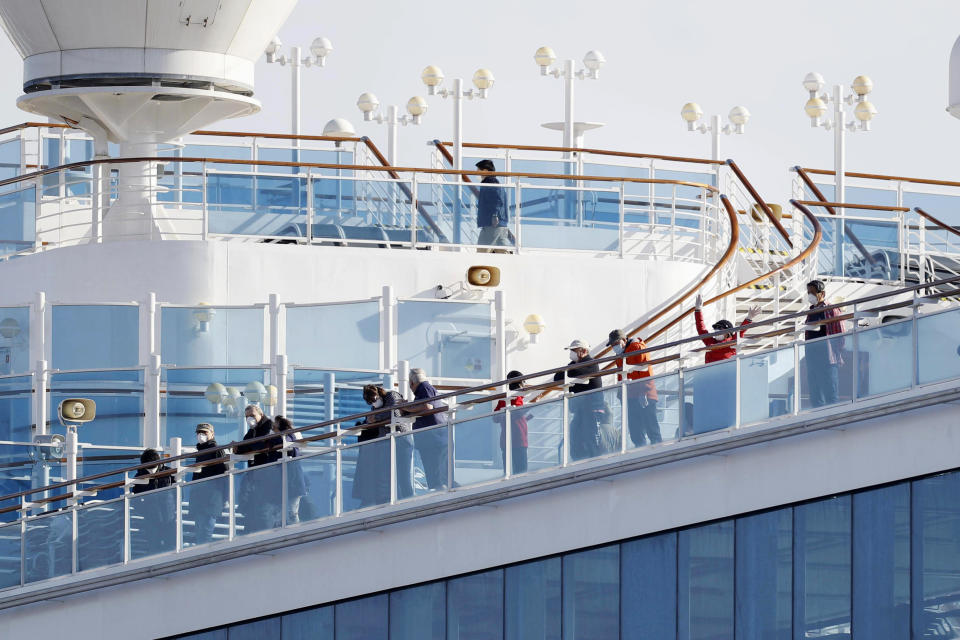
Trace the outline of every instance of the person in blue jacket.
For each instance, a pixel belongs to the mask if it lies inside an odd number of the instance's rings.
[[[512,246],[508,225],[508,212],[506,195],[503,187],[487,186],[481,186],[478,190],[477,219],[477,225],[479,232],[477,244],[485,246]],[[494,163],[487,158],[476,163],[477,169],[484,172],[496,170]],[[484,175],[480,185],[495,185],[500,183],[497,177],[493,175]]]

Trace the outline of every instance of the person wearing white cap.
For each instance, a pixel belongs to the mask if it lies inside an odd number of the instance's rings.
[[[605,406],[602,393],[595,393],[586,398],[570,403],[570,458],[576,460],[597,456],[603,453],[601,445],[600,423],[604,418]],[[570,366],[583,362],[583,365],[566,370],[566,378],[587,378],[582,382],[578,382],[570,386],[570,392],[576,394],[602,388],[602,383],[598,363],[590,361],[589,343],[581,339],[574,339],[567,348],[571,359]],[[564,381],[564,372],[558,372],[555,376],[556,381]]]

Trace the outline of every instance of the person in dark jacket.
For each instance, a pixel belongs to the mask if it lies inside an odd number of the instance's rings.
[[[146,478],[148,482],[133,484],[132,493],[138,497],[131,500],[131,519],[132,541],[136,548],[134,555],[138,557],[174,550],[176,537],[175,491],[169,490],[151,496],[149,492],[170,487],[173,483],[173,475],[155,476],[172,469],[161,463],[161,453],[153,449],[146,449],[140,456],[140,464],[151,464],[151,466],[139,469],[133,478]]]
[[[448,481],[448,446],[446,429],[436,428],[422,434],[414,434],[415,447],[420,456],[429,489],[434,490],[446,489]],[[409,386],[414,394],[414,401],[425,400],[436,397],[439,393],[428,380],[423,369],[415,368],[409,371]],[[442,411],[419,416],[413,423],[413,432],[445,423],[446,418]],[[404,415],[422,414],[446,406],[438,401],[419,405],[410,410],[403,410]]]
[[[512,246],[509,233],[507,199],[503,187],[487,186],[478,188],[477,225],[479,232],[477,244],[487,246]],[[488,171],[492,172],[496,170],[494,163],[487,158],[476,163],[477,169],[484,172]],[[481,181],[481,185],[496,185],[500,184],[495,175],[485,175]]]
[[[194,523],[194,544],[204,544],[212,540],[217,518],[222,514],[227,498],[227,486],[225,478],[189,485],[185,488],[189,505],[189,514]],[[197,448],[196,465],[203,465],[191,475],[191,483],[225,474],[227,470],[226,460],[227,456],[224,450],[218,449],[213,425],[206,423],[199,423],[196,428]]]
[[[352,492],[353,497],[359,500],[361,507],[388,503],[390,499],[390,443],[385,441],[358,447],[357,459]],[[368,442],[390,434],[390,422],[392,417],[390,408],[402,403],[402,397],[397,391],[387,391],[380,385],[368,384],[363,387],[364,401],[374,410],[383,410],[358,422],[357,426],[368,424],[375,425],[361,430],[358,435],[358,443]],[[409,437],[397,437],[396,445],[397,498],[401,499],[412,496],[412,473],[413,445]],[[395,415],[399,415],[399,410],[394,410]]]
[[[248,533],[278,527],[280,522],[281,485],[280,481],[281,471],[278,465],[267,469],[254,471],[248,470],[243,473],[237,497],[237,506],[243,515],[243,532]],[[278,461],[281,455],[279,448],[282,443],[282,437],[278,436],[250,444],[239,443],[235,448],[237,454],[253,454],[253,459],[247,464],[250,469]],[[244,436],[244,441],[269,435],[275,431],[273,422],[263,414],[262,410],[256,405],[249,405],[244,409],[248,430]]]
[[[570,422],[570,459],[576,460],[594,457],[604,452],[601,424],[607,421],[606,408],[601,392],[595,392],[586,398],[569,402]],[[566,370],[566,378],[580,378],[584,380],[571,385],[569,391],[574,394],[600,389],[602,385],[598,364],[590,360],[589,345],[584,340],[574,339],[568,347],[571,360],[570,365],[579,364],[579,366]],[[564,381],[564,372],[560,371],[555,376],[555,381]]]
[[[811,341],[833,335],[839,336],[832,339],[824,339],[804,346],[804,356],[809,397],[811,406],[818,407],[837,403],[839,399],[839,369],[844,363],[842,352],[844,345],[842,321],[834,319],[841,315],[839,309],[819,310],[827,306],[825,299],[825,284],[820,280],[813,280],[807,284],[807,297],[811,310],[806,319],[805,341]]]
[[[301,464],[297,462],[287,462],[287,523],[292,524],[300,522],[300,507],[302,499],[308,494],[307,483]],[[274,422],[277,433],[281,435],[286,442],[294,442],[303,439],[299,432],[294,432],[292,422],[284,416],[276,416]],[[285,450],[288,458],[294,458],[298,456],[298,449],[291,447]]]

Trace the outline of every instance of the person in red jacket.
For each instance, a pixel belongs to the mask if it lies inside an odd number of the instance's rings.
[[[627,420],[631,439],[636,447],[657,443],[662,441],[657,415],[657,390],[653,381],[629,383],[627,389]],[[638,380],[652,376],[650,366],[641,366],[649,361],[649,355],[644,353],[629,357],[629,353],[645,350],[647,347],[641,338],[629,338],[618,328],[609,333],[607,344],[618,355],[626,355],[626,367],[635,369],[626,373],[628,381]],[[617,369],[624,369],[624,357],[616,360]],[[618,380],[623,380],[623,376],[618,374]]]
[[[512,474],[526,473],[528,466],[527,450],[528,446],[528,428],[527,421],[530,415],[524,411],[512,411],[510,416],[511,432],[511,438]],[[495,415],[494,420],[500,424],[500,446],[504,462],[506,459],[506,439],[505,418],[501,415]],[[515,395],[509,399],[512,407],[523,407],[524,399],[522,395]],[[510,391],[520,391],[524,385],[522,380],[509,383],[508,387]],[[508,373],[507,380],[520,378],[524,375],[519,371],[513,370]],[[499,400],[495,408],[496,413],[502,411],[506,406],[505,400]]]
[[[698,335],[702,335],[723,330],[729,331],[716,337],[707,337],[702,340],[707,347],[713,347],[706,351],[704,358],[706,364],[732,358],[736,353],[736,336],[733,325],[728,320],[722,319],[712,325],[713,331],[708,331],[702,313],[702,296],[698,294],[695,303],[695,319]],[[759,306],[754,306],[749,310],[741,324],[740,338],[744,336],[745,331],[744,327],[752,322],[760,310]]]

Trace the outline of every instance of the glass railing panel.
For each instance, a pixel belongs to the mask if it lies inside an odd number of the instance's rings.
[[[366,179],[353,182],[349,181],[321,180],[316,183],[320,188],[334,192],[322,199],[319,208],[316,200],[320,194],[315,193],[312,235],[314,240],[337,241],[354,246],[373,246],[386,247],[390,243],[409,243],[411,239],[411,219],[413,204],[413,183],[381,179]],[[343,195],[337,192],[337,188],[353,190],[352,200],[344,200]],[[336,204],[337,200],[341,202],[341,207],[335,210],[326,208],[325,202]]]
[[[502,417],[501,413],[495,416],[488,416],[457,422],[451,425],[454,448],[454,486],[463,486],[493,480],[504,477],[505,463],[502,443],[500,444]],[[511,416],[520,419],[524,415],[520,412],[514,411]],[[515,428],[512,435],[520,435]],[[494,407],[490,406],[484,409],[488,411]]]
[[[177,491],[175,487],[143,491],[131,495],[129,499],[130,519],[130,558],[134,560],[176,550],[176,535]],[[147,485],[134,485],[134,487],[144,487]]]
[[[0,180],[3,180],[15,177],[20,174],[21,162],[21,140],[20,137],[8,140],[0,144]]]
[[[32,442],[32,401],[33,377],[29,376],[13,376],[0,378],[0,440],[27,442]]]
[[[902,195],[902,206],[910,208],[918,207],[948,225],[953,226],[960,225],[960,193],[949,194],[937,193],[924,193],[905,190]],[[935,228],[932,224],[923,219],[921,222],[927,224],[927,234]]]
[[[800,376],[801,410],[807,410],[851,401],[853,381],[853,354],[847,350],[849,336],[839,335],[838,336],[807,341],[800,344]]]
[[[896,221],[854,219],[849,217],[818,216],[824,234],[818,249],[818,273],[870,280],[900,280],[901,260],[899,230],[900,224]],[[838,243],[837,239],[842,237],[843,241]]]
[[[627,407],[627,448],[634,448],[666,441],[672,441],[679,437],[679,374],[670,374],[653,378],[647,378],[631,381],[626,385]]]
[[[286,308],[286,351],[290,365],[311,367],[316,366],[351,369],[378,369],[380,357],[380,304],[378,300],[360,302],[311,306],[294,306]]]
[[[0,589],[16,586],[21,584],[21,525],[18,523],[0,527]]]
[[[80,440],[92,445],[127,446],[136,447],[141,445],[144,408],[144,373],[139,368],[109,371],[82,371],[67,373],[54,373],[50,375],[49,415],[55,417],[51,422],[51,432],[65,434],[65,428],[55,419],[60,402],[68,398],[86,397],[96,401],[96,419],[81,428]]]
[[[510,172],[517,173],[559,175],[574,175],[578,173],[578,164],[576,160],[568,160],[558,159],[554,160],[538,159],[518,159],[514,158],[511,161]],[[538,184],[544,186],[562,186],[565,181],[558,179],[522,177],[523,182],[530,182],[534,181]],[[504,162],[495,159],[495,164],[500,171],[504,171]],[[473,168],[475,161],[468,167]],[[464,168],[468,168],[465,160]]]
[[[51,368],[65,370],[134,367],[139,365],[139,308],[135,305],[54,305],[52,311],[52,353]]]
[[[736,377],[737,369],[735,360],[731,359],[684,371],[683,390],[682,422],[684,435],[692,435],[729,428],[736,423]]]
[[[795,356],[793,347],[786,347],[778,350],[741,358],[740,363],[740,424],[750,424],[793,413],[795,408]]]
[[[960,309],[919,317],[917,321],[917,339],[918,383],[925,384],[960,377],[960,350],[944,346],[956,344],[957,328],[960,324]]]
[[[402,300],[398,302],[398,358],[412,363],[424,369],[428,376],[459,379],[489,379],[491,374],[492,318],[492,306],[488,303],[473,303]]]
[[[184,547],[206,544],[212,542],[229,539],[229,514],[227,506],[229,491],[229,479],[225,474],[184,484],[182,492],[186,507],[182,509],[182,530],[181,539]]]
[[[525,186],[520,189],[520,242],[523,247],[554,249],[571,249],[601,251],[619,251],[619,192],[615,190],[594,190],[550,189]]]
[[[307,181],[305,177],[270,176],[242,174],[208,174],[207,179],[207,203],[209,222],[209,231],[213,233],[301,238],[307,238]]]
[[[123,481],[125,473],[118,470],[140,464],[139,459],[143,449],[140,445],[126,449],[112,448],[100,448],[89,446],[84,443],[80,447],[80,455],[77,462],[77,476],[81,478],[102,473],[114,472],[109,475],[89,481],[78,483],[78,488],[89,490],[105,484]],[[123,487],[114,487],[106,489],[96,489],[96,495],[80,498],[83,503],[106,501],[123,496],[124,491]]]
[[[73,513],[68,511],[32,519],[26,522],[24,541],[24,576],[26,584],[72,573],[73,533]]]
[[[36,239],[36,187],[30,186],[0,195],[0,255],[8,255],[33,247]]]
[[[412,495],[421,495],[432,491],[446,489],[448,485],[448,437],[446,425],[427,429],[419,429],[402,436],[397,436],[397,487],[398,499],[403,499]]]
[[[231,145],[197,144],[186,144],[179,152],[174,151],[170,154],[183,158],[209,158],[235,160],[250,160],[252,156],[252,148],[247,145]],[[219,163],[209,162],[206,167],[208,171],[246,171],[251,170],[250,165],[240,165],[229,163]],[[202,172],[204,163],[197,162],[184,162],[182,166],[182,172]]]
[[[116,564],[123,563],[124,539],[124,498],[119,498],[110,501],[93,503],[77,510],[77,570],[81,571]]]
[[[857,364],[856,369],[858,373],[857,396],[861,398],[910,388],[913,377],[913,322],[911,318],[897,322],[889,322],[875,328],[860,331],[857,335]]]
[[[6,444],[0,446],[0,495],[8,495],[34,488],[47,486],[66,480],[66,473],[63,446],[20,445]],[[51,511],[67,505],[64,500],[45,505],[42,509],[31,510],[31,515],[38,515],[42,512]],[[0,514],[0,523],[16,520],[21,514],[17,510]],[[20,506],[21,498],[0,501],[0,508]],[[32,495],[32,499],[65,493],[62,488],[53,492],[42,492]]]
[[[569,458],[573,461],[591,458],[621,451],[621,427],[622,415],[619,386],[608,389],[584,392],[571,395],[568,399]]]
[[[182,367],[196,366],[248,365],[261,363],[264,358],[264,308],[222,308],[201,306],[196,308],[174,307],[163,307],[161,311],[161,357],[163,363]]]
[[[336,483],[336,452],[314,454],[301,449],[301,454],[287,462],[288,489],[287,516],[288,525],[298,522],[307,522],[331,516],[335,513]],[[297,473],[302,477],[306,493],[298,498],[295,491],[290,491],[292,485],[297,483]],[[296,518],[291,517],[295,514]]]
[[[359,194],[363,194],[366,183],[350,179],[344,179],[339,176],[333,176],[326,178],[314,175],[312,182],[314,220],[318,221],[331,216],[343,217],[358,216],[360,209],[358,205]],[[316,170],[311,169],[311,175]],[[349,171],[344,173],[353,174]]]
[[[288,401],[287,409],[288,417],[292,419],[297,428],[369,411],[370,407],[363,401],[362,388],[368,384],[386,384],[383,373],[372,371],[334,371],[304,368],[293,368],[288,379],[288,388],[294,391],[287,395]],[[314,435],[331,432],[337,425],[329,425],[309,430],[305,434]],[[342,425],[342,428],[354,427],[353,423]]]
[[[845,202],[850,203],[863,204],[892,207],[897,206],[897,193],[896,189],[880,189],[867,187],[853,186],[845,186],[844,192],[845,196]]]
[[[281,523],[282,495],[282,473],[280,464],[267,464],[253,467],[235,475],[236,487],[235,491],[236,499],[235,509],[236,513],[236,532],[238,536],[246,535],[279,527]]]
[[[563,428],[563,417],[562,400],[556,400],[532,403],[524,407],[522,415],[526,418],[528,447],[526,453],[529,473],[557,467],[562,464]]]
[[[30,322],[29,307],[0,307],[0,336],[2,340],[0,344],[0,375],[6,375],[30,372],[34,366],[29,362]]]
[[[244,420],[244,409],[251,399],[243,395],[248,384],[259,381],[269,391],[269,368],[167,368],[161,369],[161,380],[166,392],[161,395],[161,442],[169,442],[170,437],[180,437],[185,442],[193,442],[196,425],[201,421],[213,425],[217,441],[222,444],[241,439],[247,430]],[[221,384],[224,389],[210,388],[214,384]],[[218,405],[210,400],[223,400]],[[261,406],[268,403],[261,398]],[[211,398],[205,395],[211,390]],[[266,406],[268,415],[271,407]]]
[[[342,450],[342,463],[343,475],[342,480],[343,512],[390,503],[390,440],[378,440],[373,442],[359,444]]]

